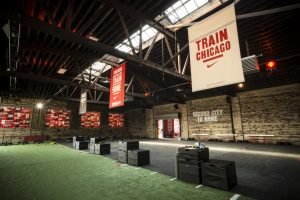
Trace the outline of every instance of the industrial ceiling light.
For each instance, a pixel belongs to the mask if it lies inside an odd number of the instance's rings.
[[[57,73],[62,75],[65,74],[66,70],[67,72],[66,65],[66,59],[64,62],[60,67],[57,72]]]
[[[59,74],[66,74],[64,73],[68,70],[67,69],[61,68],[56,72]]]
[[[104,78],[100,81],[103,83],[109,83],[111,81],[106,77],[102,77]]]
[[[36,108],[38,109],[42,109],[44,107],[43,103],[40,102],[36,104]]]
[[[177,85],[176,92],[182,92],[184,90],[182,88],[178,88],[178,87]]]
[[[275,60],[270,60],[268,61],[267,61],[266,65],[266,69],[268,70],[272,70],[271,71],[275,69],[276,69],[277,64]]]
[[[243,88],[244,86],[244,84],[243,83],[239,83],[238,86],[239,88]]]
[[[87,37],[91,40],[96,41],[96,43],[99,39],[95,37],[91,36]]]

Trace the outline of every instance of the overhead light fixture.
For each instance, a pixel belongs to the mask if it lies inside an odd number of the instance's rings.
[[[267,60],[266,67],[267,70],[272,70],[276,69],[277,64],[275,60],[269,60],[268,62]]]
[[[44,107],[43,103],[40,102],[36,104],[36,108],[38,109],[42,109]]]
[[[243,83],[239,83],[238,86],[239,88],[243,88],[244,86],[244,84]]]
[[[182,88],[178,88],[178,87],[177,85],[176,91],[178,92],[182,92],[184,90]]]
[[[150,92],[146,92],[147,93],[143,93],[145,94],[143,95],[147,97],[151,95]]]
[[[109,83],[111,81],[107,78],[102,78],[104,79],[100,80],[100,82],[105,83]]]
[[[5,34],[7,37],[8,39],[9,35],[9,25],[8,24],[4,24],[6,25],[2,26],[2,29]]]
[[[87,37],[91,40],[96,41],[96,43],[99,39],[95,37],[91,36]]]
[[[56,72],[59,74],[66,74],[64,73],[68,70],[67,69],[61,68]]]

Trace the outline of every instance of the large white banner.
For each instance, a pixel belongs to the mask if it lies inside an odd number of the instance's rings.
[[[190,57],[191,66],[192,88],[193,92],[237,83],[244,82],[244,76],[242,66],[239,44],[236,21],[235,9],[233,4],[232,4],[211,16],[195,24],[188,29]]]
[[[87,107],[87,90],[83,89],[81,91],[80,101],[79,114],[80,115],[86,113]]]

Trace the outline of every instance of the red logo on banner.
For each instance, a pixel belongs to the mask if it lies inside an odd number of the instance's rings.
[[[126,64],[124,62],[123,64],[111,70],[110,85],[110,95],[109,108],[119,107],[120,106],[124,106],[124,92],[125,74],[125,68]]]
[[[223,28],[222,30],[219,30],[214,33],[200,39],[195,42],[197,46],[196,59],[198,61],[202,59],[203,63],[216,59],[223,57],[223,53],[230,50],[231,48],[231,44],[228,35],[227,28]],[[217,61],[216,62],[212,64],[208,64],[207,67],[208,68],[215,64]]]

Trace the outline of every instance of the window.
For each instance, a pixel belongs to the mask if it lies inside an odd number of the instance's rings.
[[[199,8],[207,3],[208,3],[209,0],[179,0],[165,11],[166,16],[168,17],[170,21],[174,24],[179,21],[183,18],[190,14]]]

